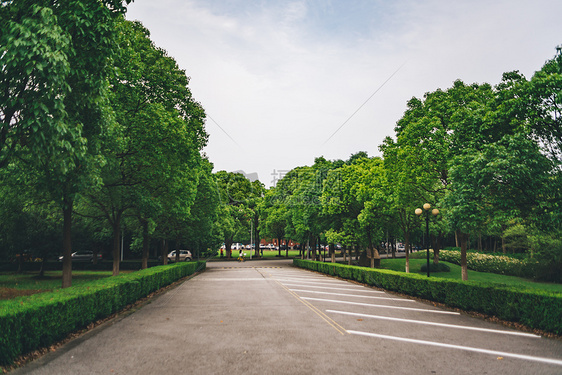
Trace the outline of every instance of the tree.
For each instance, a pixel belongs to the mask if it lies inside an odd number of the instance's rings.
[[[158,209],[152,200],[164,190],[174,190],[174,195],[166,194],[167,204],[174,214],[167,223],[174,226],[175,239],[183,237],[182,230],[190,212],[190,207],[195,198],[201,157],[199,153],[206,141],[207,136],[203,129],[204,112],[198,103],[193,101],[185,72],[179,69],[175,61],[161,49],[155,47],[149,38],[149,33],[139,22],[131,22],[121,19],[118,24],[120,53],[115,60],[118,72],[111,81],[112,106],[115,114],[116,122],[104,139],[103,153],[107,162],[102,170],[102,185],[90,191],[87,195],[91,205],[107,220],[113,230],[113,275],[119,274],[119,248],[122,218],[130,210],[135,208],[145,235],[151,210]]]
[[[215,227],[218,215],[220,200],[218,191],[216,181],[212,172],[212,165],[207,159],[203,159],[203,164],[200,170],[199,182],[197,188],[197,194],[193,205],[191,208],[191,214],[187,221],[186,243],[190,249],[195,250],[195,255],[200,256],[203,250],[210,249],[216,250],[222,241]]]
[[[227,257],[231,258],[231,246],[237,238],[246,237],[250,227],[250,222],[255,216],[256,202],[262,195],[263,185],[250,182],[243,174],[223,171],[219,171],[215,175],[217,182],[218,189],[220,193],[221,207],[219,214],[219,226],[224,238],[225,249]]]
[[[114,52],[114,21],[116,16],[124,12],[129,0],[72,0],[62,3],[52,0],[41,0],[31,5],[27,2],[9,2],[1,7],[3,24],[1,38],[2,75],[0,79],[7,104],[2,110],[2,127],[0,131],[1,163],[5,165],[14,152],[19,152],[21,158],[37,171],[39,187],[49,192],[63,210],[63,246],[64,250],[63,273],[63,287],[71,286],[71,228],[73,203],[77,193],[94,184],[98,168],[101,161],[98,155],[98,136],[108,123],[106,99],[107,78],[111,72],[108,62]]]
[[[384,189],[385,179],[382,158],[369,158],[364,152],[352,156],[346,164],[339,168],[329,171],[324,188],[322,198],[323,214],[328,216],[327,222],[332,223],[329,237],[333,240],[337,240],[337,233],[342,240],[367,248],[372,268],[380,259],[375,243],[381,242],[382,238],[383,217],[386,213],[385,204],[385,194]]]
[[[269,237],[277,239],[278,249],[278,255],[281,256],[281,241],[286,237],[287,217],[287,212],[285,206],[279,201],[275,197],[273,190],[269,190],[266,194],[261,214],[261,223],[260,232]]]

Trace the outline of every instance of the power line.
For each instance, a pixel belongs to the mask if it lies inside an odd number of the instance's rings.
[[[238,143],[220,126],[210,115],[206,114],[206,118],[207,117],[218,126],[220,130],[230,138],[236,145],[240,147]]]
[[[406,61],[383,82],[369,97],[366,101],[357,108],[353,114],[342,123],[336,130],[323,144],[324,145],[351,119],[371,98],[379,91],[380,91],[385,84],[405,65],[407,61]]]

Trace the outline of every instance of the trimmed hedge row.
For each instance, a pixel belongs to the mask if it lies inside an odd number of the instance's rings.
[[[80,270],[113,271],[113,262],[110,260],[103,260],[94,265],[92,262],[73,262],[72,267],[73,270]],[[131,270],[136,271],[142,269],[142,261],[138,260],[128,260],[120,262],[119,270]],[[0,262],[0,272],[14,272],[18,270],[19,264],[16,262]],[[39,271],[42,264],[41,262],[23,262],[23,271]],[[52,271],[62,270],[62,262],[54,261],[47,261],[45,264],[45,270]],[[162,265],[162,261],[150,260],[148,263],[148,267],[153,267]]]
[[[0,365],[9,365],[20,355],[47,346],[64,338],[70,333],[85,327],[92,322],[106,317],[145,296],[184,277],[192,274],[206,267],[206,262],[186,262],[165,266],[154,267],[132,273],[101,279],[84,286],[73,287],[0,302]]]
[[[406,294],[441,303],[468,311],[475,311],[495,316],[501,319],[521,323],[530,327],[562,335],[562,295],[544,291],[524,290],[496,284],[435,278],[408,273],[408,274],[389,270],[375,269],[331,263],[316,262],[308,260],[294,259],[293,264],[296,266],[356,281],[381,288]]]

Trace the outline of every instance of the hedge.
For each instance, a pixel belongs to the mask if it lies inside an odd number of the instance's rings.
[[[109,260],[104,260],[94,264],[91,262],[73,262],[72,267],[73,270],[84,270],[107,271],[113,271],[113,261]],[[138,260],[127,260],[125,261],[121,261],[119,266],[120,270],[131,270],[136,271],[142,269],[142,261]],[[16,272],[19,266],[18,262],[0,262],[0,272]],[[27,272],[34,271],[39,271],[41,268],[42,262],[24,262],[22,270]],[[47,261],[44,265],[46,271],[53,271],[62,270],[62,262],[54,261]],[[148,260],[148,267],[153,267],[162,265],[162,261],[152,260]]]
[[[504,320],[518,322],[530,327],[562,335],[562,295],[557,293],[527,289],[520,289],[498,284],[443,279],[393,271],[330,263],[317,262],[308,260],[294,259],[293,264],[298,267],[304,268],[356,281],[388,290],[394,291],[429,300],[438,302],[467,311],[475,311],[494,316]]]
[[[133,273],[97,280],[87,285],[72,287],[10,300],[0,301],[0,365],[9,365],[20,355],[48,346],[64,338],[70,333],[83,328],[95,321],[106,317],[132,303],[165,286],[206,267],[206,262],[186,262],[165,266],[153,267]]]

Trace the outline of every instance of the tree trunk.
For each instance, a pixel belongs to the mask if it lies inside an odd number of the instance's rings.
[[[336,251],[335,246],[333,243],[329,245],[330,252],[331,258],[331,262],[334,263],[336,262]]]
[[[467,263],[467,247],[468,235],[460,231],[457,231],[461,246],[461,277],[463,281],[464,281],[468,280]]]
[[[175,261],[177,264],[180,260],[180,238],[176,239],[176,246]]]
[[[46,264],[46,256],[43,256],[42,258],[40,271],[39,273],[39,277],[42,278],[44,277],[45,268]]]
[[[116,214],[113,225],[113,276],[119,275],[120,255],[120,225],[121,213],[119,210]]]
[[[458,247],[456,248],[460,247],[459,244],[459,240],[457,232],[455,230],[455,247]]]
[[[254,217],[254,240],[255,254],[257,258],[261,257],[260,248],[260,242],[258,224],[259,226],[259,215],[256,213]]]
[[[433,246],[434,256],[433,263],[437,265],[439,262],[439,252],[441,248],[442,234],[440,233],[439,232],[437,236],[434,236]]]
[[[62,284],[62,288],[66,288],[71,286],[72,282],[72,261],[71,256],[72,252],[71,243],[71,231],[72,217],[73,201],[71,197],[65,196],[63,199],[63,257]]]
[[[410,246],[409,233],[407,232],[404,233],[405,241],[405,255],[406,259],[405,268],[405,272],[408,273],[410,272],[409,257],[409,248]]]
[[[163,265],[167,265],[168,263],[168,259],[167,257],[169,244],[167,239],[163,239],[162,246],[161,255],[162,259],[162,263]]]
[[[99,246],[96,244],[94,244],[93,247],[93,256],[92,263],[95,265],[99,264],[98,263],[98,255],[100,251],[99,250]]]
[[[226,239],[225,242],[225,250],[227,259],[230,259],[232,256],[232,249],[231,249],[233,241],[230,239]]]
[[[278,257],[281,257],[281,239],[279,238],[277,238],[278,255]]]
[[[380,266],[380,255],[378,251],[374,246],[372,241],[372,237],[370,233],[368,233],[368,244],[370,256],[370,268],[375,268],[375,261],[377,258],[377,266]]]
[[[148,267],[149,247],[150,242],[149,235],[148,220],[141,219],[143,231],[143,245],[142,258],[142,262],[141,269],[145,269]]]
[[[504,239],[503,232],[501,238],[501,242],[502,250],[503,254],[506,254],[506,250],[505,237]]]

